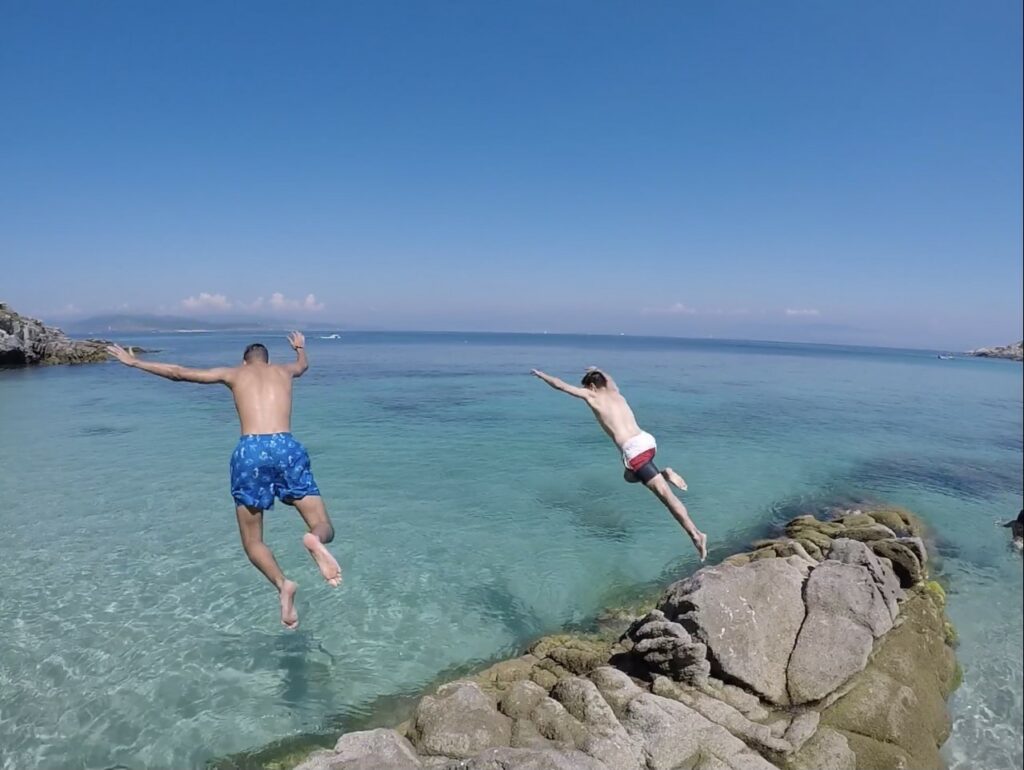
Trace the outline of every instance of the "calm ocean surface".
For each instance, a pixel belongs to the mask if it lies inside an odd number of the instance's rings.
[[[953,768],[1016,769],[1022,767],[1022,561],[996,523],[1014,517],[1022,504],[1022,366],[1007,361],[942,360],[927,352],[618,337],[352,333],[334,341],[307,334],[312,369],[297,385],[293,430],[306,445],[338,533],[334,549],[346,572],[342,590],[326,588],[300,543],[301,520],[282,505],[266,516],[266,537],[286,573],[300,583],[298,633],[280,627],[275,595],[240,550],[227,481],[237,423],[226,388],[171,383],[114,365],[0,371],[0,767],[4,770],[43,768],[201,768],[211,759],[297,734],[339,730],[368,716],[384,697],[411,693],[449,668],[515,653],[530,638],[587,620],[636,587],[695,568],[689,540],[648,492],[622,483],[620,460],[583,405],[528,376],[534,366],[575,381],[588,364],[613,372],[644,426],[659,438],[659,459],[681,471],[691,487],[686,502],[720,558],[807,502],[863,495],[903,504],[923,516],[941,537],[939,566],[959,635],[964,684],[953,700],[954,732],[945,752]],[[155,358],[203,367],[236,361],[252,334],[170,334],[120,339],[163,349]],[[290,356],[283,334],[265,336],[275,360]]]

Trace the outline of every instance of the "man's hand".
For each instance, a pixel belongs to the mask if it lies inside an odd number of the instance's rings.
[[[303,334],[296,330],[289,335],[288,341],[296,353],[296,361],[284,365],[287,370],[291,373],[293,377],[300,377],[308,368],[308,361],[304,346],[305,346],[305,339]]]
[[[532,375],[541,379],[545,379],[545,373],[537,369],[532,369],[531,372]]]
[[[106,347],[108,354],[118,359],[123,364],[130,366],[135,366],[137,362],[137,358],[127,350],[119,345],[115,344],[112,344]]]

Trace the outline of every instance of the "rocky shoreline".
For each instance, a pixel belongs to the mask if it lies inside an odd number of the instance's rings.
[[[39,320],[21,315],[11,309],[5,303],[0,303],[0,365],[74,364],[100,362],[110,360],[106,350],[107,340],[78,340],[70,338],[57,328],[45,325]]]
[[[654,607],[640,610],[624,630],[592,635],[559,635],[541,638],[521,657],[499,663],[471,677],[446,684],[419,700],[410,720],[397,727],[342,734],[332,750],[316,751],[300,762],[273,763],[298,770],[758,770],[839,770],[944,767],[939,752],[951,729],[945,701],[960,682],[953,647],[956,635],[945,614],[943,588],[928,579],[928,555],[922,523],[905,510],[879,508],[844,512],[831,521],[803,515],[786,523],[782,537],[755,542],[753,551],[736,554],[670,585]]]
[[[997,358],[1011,360],[1020,362],[1024,361],[1024,340],[1019,342],[1004,346],[999,346],[972,350],[969,354],[976,357]]]

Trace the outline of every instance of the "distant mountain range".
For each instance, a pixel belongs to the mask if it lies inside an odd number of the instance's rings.
[[[68,332],[81,333],[183,331],[196,331],[200,330],[221,331],[237,330],[242,331],[282,328],[288,324],[283,322],[272,326],[263,321],[252,319],[230,319],[214,320],[180,316],[135,314],[106,314],[62,323],[61,327]]]

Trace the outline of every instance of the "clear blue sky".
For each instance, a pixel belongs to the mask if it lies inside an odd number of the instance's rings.
[[[1020,0],[876,2],[198,2],[0,2],[0,297],[23,311],[54,318],[124,308],[138,312],[271,315],[363,328],[535,330],[728,336],[951,347],[1007,342],[1022,335],[1022,21]]]

